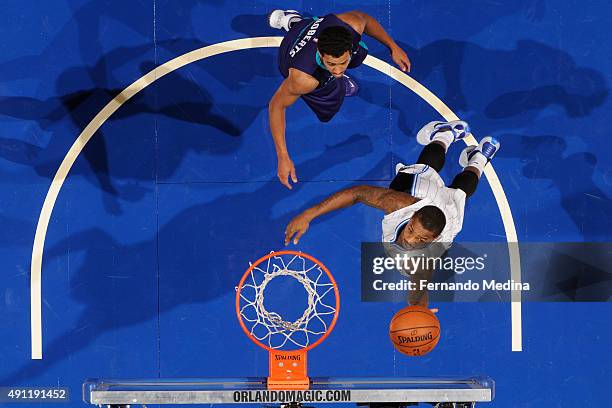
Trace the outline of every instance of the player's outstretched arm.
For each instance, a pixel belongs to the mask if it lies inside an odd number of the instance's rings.
[[[372,37],[388,48],[394,61],[402,71],[410,72],[411,67],[411,63],[405,51],[391,38],[378,21],[371,16],[361,11],[355,10],[339,14],[338,17],[351,26],[359,33],[364,33]]]
[[[407,271],[407,273],[411,282],[414,282],[416,289],[408,291],[407,303],[410,305],[417,305],[425,307],[429,307],[429,297],[427,289],[421,289],[421,281],[431,282],[433,273],[433,269],[421,268],[417,270]],[[436,310],[432,312],[436,313],[438,309],[434,309]]]
[[[335,210],[351,206],[360,203],[385,211],[387,214],[395,211],[401,208],[414,204],[418,199],[405,193],[386,188],[362,185],[342,190],[333,194],[321,202],[309,208],[291,220],[286,229],[285,234],[285,245],[292,241],[297,244],[302,235],[308,230],[311,221],[320,216]]]
[[[287,108],[293,104],[299,96],[311,92],[319,84],[314,78],[300,71],[294,69],[290,69],[289,76],[281,84],[270,101],[268,106],[270,127],[277,155],[278,165],[277,175],[281,183],[291,190],[292,188],[288,178],[290,177],[294,184],[298,181],[294,166],[287,149],[285,132],[286,126],[285,112]]]

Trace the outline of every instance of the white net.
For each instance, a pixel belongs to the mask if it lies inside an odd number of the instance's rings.
[[[254,267],[240,289],[240,315],[245,325],[254,338],[274,349],[303,348],[309,346],[329,330],[336,312],[336,296],[334,290],[334,285],[325,271],[316,263],[296,254],[274,255]],[[271,282],[281,277],[295,279],[305,290],[307,302],[307,306],[301,315],[294,320],[283,317],[283,311],[277,310],[268,310],[265,304],[266,296]],[[291,299],[287,299],[285,314],[291,307]],[[287,296],[287,293],[278,295]]]

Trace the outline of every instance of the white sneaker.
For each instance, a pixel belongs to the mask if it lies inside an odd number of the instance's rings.
[[[464,168],[468,166],[472,160],[477,161],[479,154],[484,160],[483,166],[491,160],[500,148],[500,142],[490,136],[486,136],[481,141],[478,146],[472,145],[465,148],[460,155],[459,160],[460,166]]]
[[[293,10],[282,10],[278,9],[271,12],[269,16],[269,23],[270,27],[277,29],[284,29],[285,31],[289,31],[291,23],[302,19],[302,16],[297,11]]]
[[[417,134],[417,142],[421,145],[426,145],[430,143],[438,133],[450,132],[450,136],[448,138],[449,144],[455,141],[460,140],[466,137],[470,134],[470,129],[468,123],[458,120],[456,121],[447,122],[439,121],[433,121],[428,123],[419,130]]]

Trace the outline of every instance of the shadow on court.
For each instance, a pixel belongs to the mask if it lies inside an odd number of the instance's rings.
[[[607,236],[612,228],[610,217],[612,213],[612,200],[606,193],[597,186],[594,180],[594,172],[598,163],[597,156],[591,152],[566,153],[567,143],[564,138],[552,135],[530,136],[515,134],[503,134],[504,149],[500,150],[500,157],[507,157],[519,160],[523,163],[522,173],[527,179],[551,181],[550,187],[556,189],[560,195],[560,206],[569,216],[585,242],[599,242]]]
[[[184,156],[189,152],[223,155],[231,154],[241,147],[242,142],[241,135],[253,122],[268,102],[264,94],[258,99],[250,92],[248,98],[251,104],[217,103],[211,93],[188,72],[173,72],[146,88],[129,101],[109,118],[109,122],[120,121],[142,114],[152,114],[150,127],[142,128],[127,122],[125,131],[142,135],[143,144],[150,143],[155,129],[153,118],[160,116],[194,125],[193,133],[177,135],[172,140],[172,154],[165,158],[161,178],[170,176],[179,166]],[[121,92],[122,88],[106,89],[95,80],[104,77],[108,66],[118,68],[127,62],[147,54],[149,46],[129,48],[119,48],[102,57],[93,67],[71,67],[61,73],[56,82],[56,93],[63,96],[44,99],[29,97],[0,97],[0,114],[18,119],[35,121],[41,129],[52,133],[50,141],[43,147],[33,143],[8,137],[0,138],[0,158],[33,167],[38,175],[52,178],[73,141],[97,113],[113,98]],[[110,214],[122,213],[119,199],[137,201],[148,191],[146,187],[138,186],[137,180],[153,180],[154,169],[136,169],[128,165],[114,165],[111,173],[109,162],[108,138],[125,136],[108,134],[102,127],[92,138],[82,153],[91,168],[76,167],[76,172],[101,187],[105,207]],[[154,64],[146,60],[140,63],[140,76],[154,69]],[[246,95],[237,92],[236,99],[247,99]],[[252,73],[245,80],[254,78],[257,74]],[[75,130],[67,132],[66,125]],[[196,44],[191,41],[187,41],[190,47]],[[106,82],[118,83],[107,78]],[[216,64],[208,64],[215,70]],[[180,42],[172,41],[175,47]],[[234,60],[240,56],[234,55]]]
[[[270,203],[277,202],[287,196],[286,189],[275,180],[264,183],[257,190],[246,193],[228,193],[210,202],[193,206],[179,213],[167,223],[149,240],[125,246],[101,229],[92,229],[80,232],[48,249],[45,253],[45,264],[70,254],[81,257],[82,261],[70,278],[70,297],[84,307],[70,330],[46,344],[43,362],[32,362],[0,378],[0,384],[16,384],[39,375],[57,362],[77,353],[103,333],[155,318],[162,313],[183,304],[205,303],[233,290],[249,261],[248,254],[261,253],[262,248],[282,248],[285,226],[300,209],[276,216],[272,214]],[[317,174],[356,155],[365,155],[372,151],[372,143],[367,136],[355,135],[349,139],[330,147],[323,154],[298,165],[307,173]],[[160,271],[161,288],[157,286],[157,271],[142,266],[148,264],[148,256],[155,247],[159,236],[160,258],[164,265],[172,265],[171,270]],[[361,178],[369,179],[370,173],[379,174],[381,166],[388,166],[391,158],[388,154]],[[218,257],[227,252],[227,241],[220,238],[226,236],[232,230],[232,257]],[[208,258],[218,260],[213,266],[206,269],[193,267]],[[297,183],[292,194],[299,194],[301,189],[313,187],[307,183]],[[304,208],[324,198],[317,197],[304,203]],[[184,240],[176,237],[188,237],[192,245],[186,245]],[[134,299],[138,299],[138,306],[134,308]],[[335,216],[323,217],[320,222]],[[161,290],[159,305],[157,294]]]
[[[535,119],[542,110],[552,106],[560,106],[569,118],[587,116],[604,103],[609,95],[609,89],[603,74],[591,68],[579,66],[569,53],[532,40],[519,40],[512,49],[504,50],[488,49],[474,43],[450,40],[439,40],[416,49],[400,42],[415,62],[412,74],[418,81],[429,86],[431,76],[442,79],[441,83],[433,83],[443,91],[439,96],[451,109],[464,113],[464,117],[487,127],[496,128],[508,125],[519,126],[528,124]],[[481,71],[486,65],[486,73]],[[503,71],[503,77],[498,76]]]

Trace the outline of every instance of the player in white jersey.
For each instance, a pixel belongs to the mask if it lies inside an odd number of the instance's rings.
[[[478,146],[469,146],[464,149],[460,157],[460,165],[464,168],[447,188],[438,173],[443,168],[447,149],[453,142],[464,138],[471,133],[469,127],[464,121],[441,122],[433,121],[424,126],[417,134],[417,141],[424,146],[416,164],[407,166],[400,163],[396,166],[396,175],[388,188],[360,185],[342,190],[333,194],[319,204],[307,209],[290,221],[285,232],[285,246],[292,242],[297,244],[302,235],[308,230],[310,222],[316,218],[331,211],[361,203],[384,211],[385,215],[382,221],[382,241],[392,244],[400,250],[408,251],[425,247],[434,248],[437,253],[430,256],[440,256],[451,244],[462,227],[465,202],[475,191],[484,167],[493,157],[500,147],[499,142],[490,136],[484,137]]]

